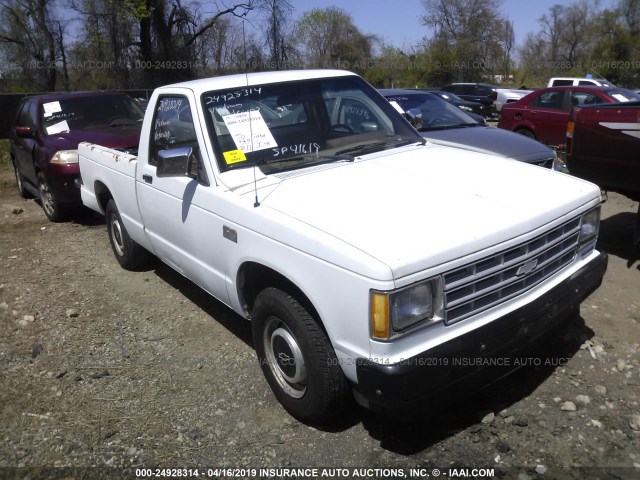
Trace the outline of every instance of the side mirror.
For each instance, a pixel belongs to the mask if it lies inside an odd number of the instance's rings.
[[[415,127],[413,128],[419,129],[423,127],[423,120],[422,111],[417,108],[406,110],[405,114],[410,123]]]
[[[16,135],[20,138],[32,138],[33,136],[33,132],[31,127],[25,126],[17,126],[15,130],[16,131]]]
[[[189,176],[191,175],[191,166],[193,150],[191,147],[180,147],[159,151],[158,154],[156,174],[158,177]]]

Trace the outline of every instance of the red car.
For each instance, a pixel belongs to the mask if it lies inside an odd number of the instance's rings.
[[[581,86],[564,86],[539,89],[517,101],[503,106],[498,127],[525,135],[540,141],[548,145],[557,145],[564,144],[568,119],[572,107],[593,104],[627,102],[640,100],[640,96],[630,90],[611,87]]]
[[[144,113],[129,96],[116,92],[85,92],[43,95],[24,98],[19,106],[10,134],[10,156],[14,169],[19,193],[26,198],[32,196],[39,198],[46,216],[53,222],[64,219],[69,208],[81,205],[80,190],[80,177],[77,148],[80,142],[92,142],[131,153],[137,152]]]

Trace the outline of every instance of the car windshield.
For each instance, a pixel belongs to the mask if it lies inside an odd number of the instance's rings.
[[[340,77],[258,85],[222,91],[211,91],[202,95],[209,135],[218,153],[218,160],[222,171],[257,166],[266,173],[288,170],[331,161],[352,161],[354,157],[423,141],[411,126],[369,85],[357,76]]]
[[[631,90],[625,89],[615,89],[606,91],[606,94],[618,102],[633,102],[640,101],[640,95]]]
[[[422,127],[417,129],[422,132],[441,129],[454,128],[479,125],[474,119],[452,104],[433,94],[425,93],[409,93],[403,94],[393,94],[385,95],[389,102],[395,102],[400,108],[406,112],[419,110],[422,115]]]
[[[85,96],[74,98],[61,99],[56,101],[44,102],[41,107],[41,112],[44,129],[47,135],[53,135],[58,133],[81,130],[87,130],[99,128],[113,128],[141,124],[145,113],[139,108],[131,98],[125,95],[102,95],[100,96]]]
[[[465,101],[453,93],[441,91],[439,92],[433,92],[437,95],[448,101],[464,102]]]

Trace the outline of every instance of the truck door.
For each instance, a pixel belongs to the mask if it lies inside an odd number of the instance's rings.
[[[213,213],[211,206],[221,203],[215,198],[219,194],[215,186],[209,186],[202,148],[202,132],[197,128],[192,113],[196,110],[185,95],[165,95],[158,98],[156,103],[147,152],[140,151],[140,163],[137,169],[136,180],[140,210],[147,237],[156,255],[170,266],[197,283],[223,302],[228,303],[228,299],[222,266],[220,251],[223,227],[220,217]],[[190,146],[200,166],[200,173],[194,171],[192,176],[157,177],[156,170],[158,151]]]

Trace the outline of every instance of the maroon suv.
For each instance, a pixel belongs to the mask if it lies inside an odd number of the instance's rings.
[[[115,92],[84,92],[46,95],[25,98],[18,107],[15,122],[11,129],[10,154],[15,172],[18,189],[23,197],[39,197],[45,213],[51,221],[61,221],[69,208],[80,205],[80,178],[77,147],[80,142],[90,142],[132,153],[137,152],[144,113],[128,95]]]

